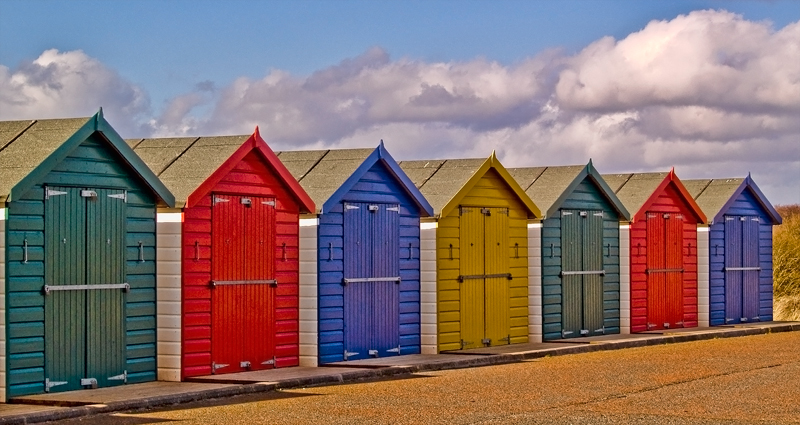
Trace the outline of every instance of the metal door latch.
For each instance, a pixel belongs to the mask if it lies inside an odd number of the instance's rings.
[[[589,335],[589,330],[587,329],[581,329],[580,331],[580,335],[582,336],[587,335]]]
[[[52,387],[69,384],[68,383],[68,381],[50,381],[50,379],[46,377],[45,382],[45,392],[49,392]]]
[[[123,383],[127,384],[127,372],[126,370],[121,374],[109,377],[106,379],[110,381],[117,380],[123,381]]]
[[[82,386],[88,386],[92,389],[96,389],[98,385],[96,378],[84,378],[80,380],[81,387]]]
[[[740,318],[740,321],[743,322],[747,322],[748,320],[748,318],[744,317]]]
[[[368,352],[369,356],[374,357],[378,357],[379,355],[379,354],[378,350],[369,349]]]
[[[97,198],[97,192],[93,190],[81,190],[80,194],[82,198],[83,197],[92,198]]]
[[[670,324],[667,322],[666,321],[663,325],[663,326],[665,329],[669,329],[670,328]]]
[[[490,346],[491,344],[491,339],[487,338],[485,338],[481,340],[481,343],[486,346]]]
[[[241,361],[240,364],[240,368],[250,368],[251,366],[251,362],[249,361]]]

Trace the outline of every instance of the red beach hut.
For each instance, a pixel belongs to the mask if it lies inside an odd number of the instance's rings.
[[[299,361],[299,214],[316,211],[314,204],[264,141],[256,128],[252,135],[238,136],[132,140],[128,142],[163,183],[176,194],[176,209],[159,210],[157,228],[159,241],[158,264],[158,377],[162,380],[179,380],[194,376],[245,371],[298,365]]]
[[[645,173],[608,175],[603,177],[632,216],[630,227],[630,314],[631,332],[642,332],[652,330],[698,327],[698,266],[697,225],[705,223],[707,219],[672,169],[669,173]]]

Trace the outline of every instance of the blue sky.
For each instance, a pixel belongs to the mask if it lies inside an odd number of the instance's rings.
[[[796,147],[800,131],[788,124],[777,130],[762,122],[777,107],[768,101],[743,118],[741,110],[752,108],[743,100],[694,101],[680,94],[638,99],[639,93],[588,99],[608,89],[601,87],[580,93],[567,87],[565,69],[575,69],[582,88],[588,80],[617,85],[607,77],[597,78],[595,64],[608,62],[613,75],[613,58],[630,52],[675,33],[669,26],[684,28],[682,35],[700,33],[697,43],[685,40],[686,46],[711,44],[716,53],[700,53],[693,59],[726,55],[748,57],[761,53],[741,52],[729,30],[746,40],[748,30],[779,47],[794,36],[778,33],[800,20],[800,2],[794,1],[311,1],[80,1],[30,1],[0,0],[0,71],[5,71],[6,84],[33,102],[22,109],[17,101],[0,102],[0,119],[82,115],[97,109],[100,101],[125,137],[252,131],[252,123],[268,129],[277,148],[304,148],[324,146],[372,146],[378,137],[390,140],[418,137],[419,144],[405,142],[396,148],[400,157],[425,156],[424,148],[436,142],[430,156],[483,155],[494,148],[516,166],[585,162],[592,155],[601,171],[647,171],[675,165],[680,176],[709,177],[712,173],[739,176],[748,171],[781,202],[800,202],[800,152]],[[613,149],[631,142],[638,147],[638,156],[609,155],[605,169],[597,150],[603,121],[638,122],[643,134],[632,139],[615,130]],[[426,103],[426,115],[395,105],[402,119],[380,115],[392,108],[385,95],[372,94],[396,86],[419,88],[416,107],[435,98],[440,107],[444,95],[452,107],[433,109]],[[483,96],[481,81],[487,86],[510,85],[499,92],[513,94],[516,83],[530,88],[529,99],[503,100],[476,115],[466,106],[471,100],[486,104],[499,97],[497,90]],[[672,125],[687,114],[721,119],[718,125],[703,124],[693,131],[654,131]],[[76,75],[91,75],[98,76],[81,80],[88,90],[105,91],[81,102],[52,94],[52,87],[81,93]],[[542,139],[549,158],[515,154],[532,137]],[[742,153],[763,145],[774,140],[776,155],[761,158]],[[761,122],[753,128],[742,128],[738,137],[719,129],[732,127],[728,123]],[[799,110],[798,102],[780,103],[779,120]],[[31,63],[59,63],[59,69],[31,71]],[[326,124],[330,132],[300,128],[298,122]],[[653,160],[661,151],[671,153],[678,146],[687,151],[685,156],[665,154],[663,160]],[[560,133],[544,133],[553,112]],[[30,94],[47,77],[50,93]],[[709,153],[715,145],[731,154],[722,160]],[[325,76],[322,96],[307,87],[318,82]],[[786,72],[776,72],[776,78],[792,73],[797,67],[788,64]],[[711,18],[692,13],[703,10],[719,12]],[[59,56],[45,59],[42,54],[56,48]],[[581,120],[592,120],[594,128],[584,128]],[[658,87],[643,87],[642,92],[657,93]],[[379,76],[389,81],[371,87]],[[367,81],[353,76],[372,73]],[[599,42],[609,36],[615,46]],[[667,28],[649,24],[661,20]],[[508,77],[535,74],[536,78]]]

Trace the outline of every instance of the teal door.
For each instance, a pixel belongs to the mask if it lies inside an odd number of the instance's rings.
[[[118,385],[126,382],[125,361],[125,349],[124,296],[127,286],[125,282],[125,192],[120,190],[49,187],[45,189],[45,390],[49,392]]]
[[[564,210],[561,214],[562,248],[562,337],[575,337],[599,335],[604,334],[603,293],[603,278],[605,274],[602,249],[603,225],[603,212],[599,211]]]

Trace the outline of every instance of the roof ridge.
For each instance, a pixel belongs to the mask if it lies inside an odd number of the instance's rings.
[[[181,157],[192,147],[203,137],[198,137],[188,146],[178,155],[173,159],[157,173],[157,176],[159,176],[178,160]]]
[[[299,182],[309,174],[331,151],[333,149],[327,149],[323,155],[306,171],[303,175],[296,179]]]
[[[444,165],[448,160],[446,159],[442,161],[442,162],[436,169],[433,173],[432,173],[425,179],[423,181],[417,189],[420,190]]]
[[[704,186],[695,198],[696,199],[698,199],[704,192],[714,181],[714,179],[709,179],[708,183]]]
[[[32,120],[28,126],[22,130],[17,134],[7,143],[1,147],[0,148],[0,152],[1,152],[20,137],[35,124],[40,120]]]

